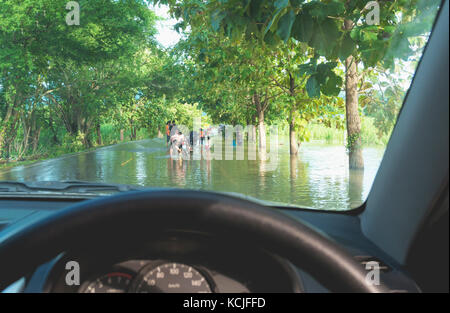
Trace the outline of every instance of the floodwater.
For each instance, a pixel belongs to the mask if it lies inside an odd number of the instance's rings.
[[[344,145],[332,145],[317,143],[303,143],[297,158],[289,155],[287,142],[279,145],[277,166],[269,166],[269,161],[253,160],[205,160],[174,160],[169,157],[164,140],[156,138],[146,140],[124,143],[78,154],[74,154],[0,171],[0,180],[27,181],[54,181],[69,180],[129,184],[153,187],[176,187],[237,193],[263,200],[315,209],[338,210],[345,210],[357,207],[364,202],[369,192],[384,151],[384,147],[367,147],[363,149],[365,167],[364,171],[348,169],[348,157]]]

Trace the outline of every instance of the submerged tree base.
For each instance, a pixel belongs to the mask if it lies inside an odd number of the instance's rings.
[[[352,169],[358,169],[363,170],[364,168],[364,161],[363,157],[362,150],[361,148],[355,148],[357,149],[353,149],[353,151],[350,151],[349,156],[349,168]]]

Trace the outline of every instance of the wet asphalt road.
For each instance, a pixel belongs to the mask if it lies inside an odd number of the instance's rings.
[[[253,160],[171,160],[163,139],[156,138],[146,140],[124,143],[101,148],[91,151],[68,155],[0,171],[0,180],[25,181],[51,181],[74,180],[138,185],[152,187],[175,187],[221,191],[239,193],[265,200],[319,209],[341,210],[357,206],[364,201],[369,191],[384,150],[380,148],[365,148],[363,152],[365,164],[365,172],[348,170],[348,157],[342,145],[303,144],[299,156],[292,158],[287,151],[288,144],[280,145],[278,166],[274,169],[270,169],[265,161]]]

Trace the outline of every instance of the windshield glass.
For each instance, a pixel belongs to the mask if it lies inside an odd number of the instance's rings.
[[[360,206],[367,197],[398,115],[429,36],[440,5],[438,0],[375,1],[301,0],[220,0],[162,1],[38,0],[28,1],[2,0],[0,6],[0,181],[36,182],[51,181],[77,181],[126,184],[150,187],[172,187],[229,192],[283,205],[326,210],[346,210]]]

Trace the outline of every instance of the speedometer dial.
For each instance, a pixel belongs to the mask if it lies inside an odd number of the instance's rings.
[[[143,293],[211,293],[211,288],[205,277],[197,270],[191,266],[185,264],[175,263],[165,263],[150,269],[144,268],[141,278],[136,285],[135,291]]]
[[[118,272],[113,272],[102,276],[92,281],[86,283],[80,288],[80,292],[87,293],[123,293],[127,292],[130,283],[132,278],[130,274]]]

